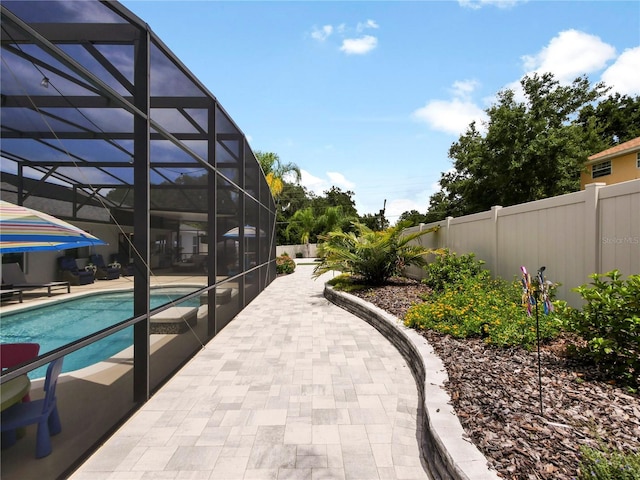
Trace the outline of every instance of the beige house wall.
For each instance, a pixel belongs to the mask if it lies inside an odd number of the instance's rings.
[[[581,189],[584,189],[587,184],[595,182],[605,183],[609,185],[626,181],[640,178],[640,168],[638,165],[638,152],[631,152],[617,157],[597,159],[587,164],[586,171],[581,172]],[[611,174],[593,179],[592,176],[592,169],[593,165],[607,160],[611,160]]]

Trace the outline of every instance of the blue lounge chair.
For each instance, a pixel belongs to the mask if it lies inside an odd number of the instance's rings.
[[[58,257],[58,264],[61,277],[73,285],[84,285],[94,283],[95,276],[93,271],[81,270],[78,268],[75,258],[68,256]]]
[[[89,257],[89,262],[96,266],[95,278],[103,280],[107,280],[116,279],[120,277],[120,267],[113,267],[105,265],[102,255],[98,254],[94,254]]]

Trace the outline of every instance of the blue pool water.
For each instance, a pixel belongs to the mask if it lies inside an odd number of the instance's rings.
[[[20,312],[3,314],[0,320],[0,343],[33,342],[40,344],[40,354],[46,353],[67,344],[125,320],[133,316],[133,292],[99,293]],[[63,372],[73,371],[103,361],[133,344],[133,327],[129,327],[66,356],[63,365]],[[151,310],[194,291],[194,288],[172,288],[151,290],[150,304]],[[46,373],[46,365],[29,372],[30,379],[44,377]],[[180,303],[180,306],[199,306],[199,298]]]

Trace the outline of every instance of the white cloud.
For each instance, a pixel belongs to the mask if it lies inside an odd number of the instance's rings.
[[[568,85],[579,76],[592,74],[605,68],[608,62],[615,58],[616,52],[614,47],[602,41],[599,37],[575,30],[566,30],[553,37],[548,45],[535,54],[522,56],[524,76],[529,76],[535,73],[541,74],[550,72],[562,84]],[[601,79],[621,93],[632,92],[640,92],[640,77],[634,73],[640,68],[640,47],[627,51],[619,57],[617,61],[603,73]],[[514,91],[516,101],[525,103],[526,99],[520,80],[509,83],[502,88]]]
[[[523,3],[529,0],[458,0],[458,2],[462,7],[474,9],[479,9],[485,6],[495,6],[499,8],[511,8],[519,3]]]
[[[395,199],[389,202],[388,201],[385,211],[385,216],[391,225],[395,224],[402,213],[415,210],[421,213],[425,213],[428,205],[428,201],[418,201],[410,199]]]
[[[379,28],[379,25],[373,20],[369,19],[365,22],[359,22],[357,25],[356,29],[358,32],[362,32],[366,29],[375,29]]]
[[[557,80],[563,83],[569,83],[579,76],[603,69],[609,60],[615,57],[616,52],[614,47],[602,41],[599,37],[572,29],[561,32],[555,37],[538,54],[523,56],[523,63],[525,70],[530,73],[536,72],[541,73],[551,72]]]
[[[363,215],[367,213],[372,214],[377,214],[383,205],[381,198],[386,198],[385,216],[392,226],[395,224],[402,213],[415,210],[423,214],[427,212],[430,197],[436,192],[440,190],[439,182],[433,182],[428,188],[418,191],[409,191],[402,193],[406,196],[400,198],[396,198],[391,194],[382,192],[378,192],[369,198],[365,199],[356,194],[356,203],[359,215]]]
[[[336,172],[327,172],[327,175],[334,186],[338,187],[342,189],[347,189],[349,190],[355,188],[355,183],[350,181],[346,179],[343,174]]]
[[[463,81],[456,81],[453,85],[451,91],[454,96],[458,98],[469,98],[471,94],[480,84],[475,80],[465,80]]]
[[[352,38],[344,39],[340,48],[340,50],[344,52],[349,55],[354,54],[360,55],[365,54],[376,48],[377,44],[377,38],[373,36],[369,35],[365,35],[359,38]]]
[[[469,79],[470,80],[455,81],[450,90],[453,97],[451,100],[432,100],[426,103],[424,107],[419,108],[412,113],[412,117],[416,120],[425,123],[432,129],[455,135],[460,135],[464,133],[471,122],[475,120],[477,129],[482,131],[483,127],[483,122],[487,119],[486,114],[481,107],[474,103],[471,99],[472,94],[479,87],[479,82],[475,80]]]
[[[602,80],[607,85],[612,87],[618,93],[631,96],[640,95],[640,58],[640,46],[634,48],[625,50],[617,59],[602,75]]]
[[[314,27],[311,34],[311,37],[318,41],[323,42],[333,33],[333,26],[329,25],[325,25],[321,28]]]
[[[423,214],[427,212],[429,204],[429,197],[434,192],[424,191],[417,195],[412,199],[400,198],[402,199],[394,199],[386,203],[385,216],[391,225],[394,225],[402,214],[414,210]]]
[[[319,42],[323,42],[333,35],[337,37],[341,43],[339,50],[348,55],[362,55],[371,51],[377,47],[378,40],[376,36],[362,34],[365,30],[374,29],[379,29],[378,23],[372,19],[367,19],[366,21],[357,23],[355,27],[348,27],[344,22],[335,26],[327,24],[320,28],[313,26],[310,36]]]
[[[310,191],[317,194],[321,194],[326,188],[327,181],[317,177],[316,177],[309,172],[301,168],[301,180],[300,184],[304,187]]]
[[[284,174],[282,178],[283,180],[289,183],[297,183],[296,176],[295,172],[288,172]]]
[[[301,180],[300,184],[307,189],[317,195],[323,195],[324,192],[328,190],[333,186],[334,186],[343,190],[353,190],[355,186],[355,183],[348,180],[343,174],[336,172],[326,172],[327,179],[314,176],[309,172],[301,168]]]

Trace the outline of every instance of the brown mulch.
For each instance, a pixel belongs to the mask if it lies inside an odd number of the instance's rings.
[[[569,480],[577,477],[580,459],[580,445],[597,447],[600,441],[627,453],[640,451],[640,395],[629,394],[625,389],[599,379],[597,368],[582,364],[564,354],[566,337],[541,347],[542,409],[541,413],[537,350],[529,351],[520,348],[502,349],[486,345],[481,339],[457,339],[432,332],[422,332],[446,366],[449,378],[446,387],[452,399],[452,403],[465,431],[502,478],[522,480],[545,479]],[[388,285],[351,293],[402,319],[411,304],[422,302],[420,296],[429,292],[429,288],[413,280],[394,278]]]

